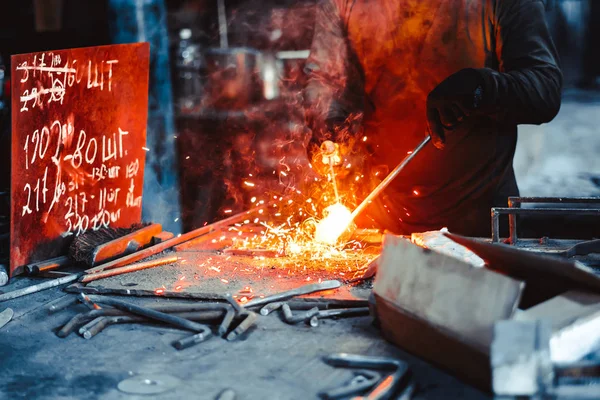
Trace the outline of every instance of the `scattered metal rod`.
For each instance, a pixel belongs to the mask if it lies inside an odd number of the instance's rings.
[[[307,324],[311,327],[318,327],[319,325],[319,320],[317,316],[312,316],[307,322]]]
[[[87,295],[82,293],[82,294],[79,295],[79,300],[91,310],[98,310],[102,308],[97,304],[92,301]]]
[[[282,313],[284,321],[287,321],[293,318],[293,314],[289,306],[289,305],[284,303],[281,308]]]
[[[236,314],[235,310],[231,309],[227,311],[227,312],[224,316],[222,321],[218,328],[218,333],[220,337],[224,337],[227,333]]]
[[[160,258],[137,263],[122,267],[107,270],[95,273],[84,274],[79,280],[81,283],[86,283],[105,278],[118,275],[129,273],[174,263],[178,261],[178,257],[175,255]]]
[[[29,275],[37,275],[41,273],[54,270],[75,263],[66,256],[60,256],[54,258],[42,261],[32,263],[25,265],[25,272]]]
[[[370,311],[368,307],[362,307],[360,308],[352,308],[336,309],[322,310],[318,312],[317,317],[321,319],[326,318],[354,317],[361,316],[370,316]]]
[[[98,317],[86,323],[82,326],[79,328],[78,333],[83,336],[85,331],[86,332],[87,332],[89,328],[90,328],[100,322],[104,317]]]
[[[284,303],[288,304],[289,308],[292,310],[308,310],[317,306],[320,310],[335,309],[340,307],[351,308],[368,307],[368,300],[337,300],[333,301],[327,300],[307,300],[305,301],[300,301],[274,302],[267,304],[260,309],[260,314],[265,316],[281,308]]]
[[[295,315],[290,311],[284,311],[283,316],[284,314],[284,321],[289,324],[297,324],[297,323],[309,320],[313,317],[318,315],[319,311],[318,307],[315,307],[305,312],[301,313]],[[285,309],[289,310],[289,306],[284,305]]]
[[[126,316],[130,315],[126,312],[118,309],[110,308],[104,308],[99,310],[93,310],[86,313],[82,313],[75,316],[69,321],[57,332],[57,336],[62,337],[66,337],[79,326],[88,322],[89,321],[99,317]],[[214,310],[210,311],[196,311],[176,313],[173,315],[193,321],[210,321],[218,319],[223,316],[223,312],[218,310]]]
[[[267,304],[260,309],[260,314],[264,316],[267,316],[268,314],[281,308],[284,303],[285,302],[274,302]]]
[[[228,334],[226,338],[228,341],[232,341],[236,339],[244,333],[251,327],[253,326],[255,322],[259,315],[253,312],[248,311],[246,316],[234,330]]]
[[[139,306],[112,298],[94,295],[90,295],[89,298],[94,302],[109,305],[119,309],[123,310],[152,319],[167,323],[173,326],[192,331],[199,332],[206,330],[206,326],[177,316],[161,312],[145,307]]]
[[[228,302],[228,303],[232,305],[238,315],[239,315],[245,312],[244,307],[241,306],[233,297],[230,293],[228,293],[224,295],[224,297]]]
[[[219,301],[223,300],[223,296],[212,293],[198,293],[182,291],[165,291],[158,296],[154,290],[127,288],[114,288],[92,287],[87,287],[78,282],[66,287],[64,291],[68,293],[80,293],[106,295],[112,295],[138,297],[165,298],[205,301]]]
[[[77,296],[67,295],[56,300],[49,305],[47,309],[49,314],[53,314],[65,309],[79,302]]]
[[[212,331],[207,325],[204,330],[191,336],[175,341],[173,345],[176,349],[180,350],[188,348],[194,345],[205,341],[212,337]]]
[[[315,300],[311,299],[307,299],[303,300],[291,300],[286,302],[292,310],[307,310],[314,307],[317,307],[321,310],[326,309],[349,308],[368,307],[368,300],[342,300],[320,299]]]
[[[216,222],[172,238],[144,249],[93,268],[86,270],[87,274],[95,273],[124,266],[141,260],[160,253],[172,247],[211,232],[222,227],[228,226],[246,219],[251,215],[266,207],[265,205],[261,205],[249,210],[229,217]]]
[[[355,371],[355,375],[353,379],[345,385],[340,387],[320,392],[319,396],[324,399],[329,400],[344,398],[356,394],[362,393],[374,387],[378,383],[382,375],[375,371],[363,370],[359,371]]]
[[[281,301],[289,299],[293,297],[312,293],[321,291],[330,290],[338,288],[342,285],[340,281],[334,280],[330,280],[319,283],[309,284],[287,291],[260,298],[256,298],[244,304],[244,308],[248,308],[266,304],[277,301]]]
[[[355,368],[384,369],[391,369],[396,370],[392,374],[383,379],[370,393],[361,398],[367,400],[388,400],[402,386],[408,386],[410,376],[408,365],[404,362],[400,360],[389,358],[364,356],[341,353],[339,354],[334,354],[324,357],[323,360],[330,365],[338,367]]]
[[[111,325],[123,323],[128,323],[145,322],[146,320],[144,317],[123,315],[122,316],[102,317],[96,318],[101,320],[82,333],[80,329],[80,334],[86,339],[90,339],[102,331],[107,327]]]
[[[6,293],[0,295],[0,302],[13,299],[24,296],[30,294],[35,293],[75,281],[79,275],[77,274],[73,274],[64,277],[47,281],[37,284],[21,289],[16,290]]]
[[[61,329],[57,331],[56,335],[62,338],[66,337],[71,333],[79,326],[95,318],[103,316],[110,316],[123,315],[122,311],[115,309],[101,309],[99,310],[92,310],[85,313],[81,313],[76,315],[69,320]]]

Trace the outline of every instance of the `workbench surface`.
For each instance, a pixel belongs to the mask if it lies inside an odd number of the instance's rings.
[[[213,399],[226,387],[235,390],[239,400],[250,399],[316,399],[320,390],[341,385],[352,376],[350,371],[326,366],[319,357],[334,352],[339,352],[396,357],[409,362],[420,388],[414,399],[485,399],[492,398],[385,342],[369,317],[322,321],[319,327],[311,328],[303,324],[292,326],[284,324],[277,314],[260,317],[256,327],[237,341],[229,342],[217,337],[180,352],[170,346],[172,342],[189,334],[176,329],[137,324],[112,326],[88,341],[74,333],[62,340],[53,333],[76,313],[86,310],[83,305],[74,306],[53,315],[47,314],[47,304],[65,294],[57,288],[1,303],[0,310],[10,306],[15,312],[13,319],[0,330],[0,399],[90,399]],[[182,381],[175,389],[156,395],[131,395],[119,391],[117,386],[120,381],[137,374],[171,375]],[[1,290],[7,291],[33,284],[33,280],[22,277]],[[170,301],[166,299],[144,299],[145,302]]]

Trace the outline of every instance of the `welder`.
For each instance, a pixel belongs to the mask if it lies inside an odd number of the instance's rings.
[[[545,6],[542,0],[321,0],[317,4],[315,33],[306,69],[310,79],[304,93],[308,125],[312,131],[311,154],[319,154],[312,162],[332,161],[317,151],[326,140],[339,146],[341,156],[333,159],[341,170],[346,158],[362,159],[368,179],[390,171],[428,134],[433,141],[419,153],[386,190],[358,219],[359,226],[383,228],[402,235],[447,227],[450,231],[471,236],[490,236],[490,207],[507,205],[507,197],[519,195],[512,163],[517,139],[517,124],[544,124],[553,119],[560,109],[562,77],[555,48],[545,19]]]

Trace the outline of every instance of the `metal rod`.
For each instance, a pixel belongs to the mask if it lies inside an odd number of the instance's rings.
[[[177,262],[178,258],[176,255],[169,256],[132,264],[124,267],[116,268],[96,273],[85,274],[80,278],[80,282],[85,283],[117,275],[119,275],[151,268]]]
[[[404,159],[384,180],[380,182],[378,186],[369,194],[351,214],[351,222],[366,208],[368,204],[384,190],[399,174],[405,167],[427,144],[431,140],[431,136],[427,136],[413,151],[413,152],[407,155]]]
[[[242,221],[261,209],[266,209],[268,205],[261,205],[249,210],[229,217],[216,222],[175,237],[129,255],[87,270],[84,272],[89,274],[119,267],[132,263],[157,254],[172,247],[211,232],[222,227],[227,226]]]
[[[51,314],[58,312],[65,309],[72,305],[79,303],[77,296],[69,295],[65,296],[60,298],[51,303],[48,307],[48,313]]]
[[[95,303],[99,303],[109,305],[122,310],[126,311],[152,319],[167,323],[173,326],[192,331],[201,332],[206,329],[206,325],[199,324],[177,316],[164,313],[144,307],[139,306],[112,298],[95,295],[90,295],[89,298]]]
[[[259,315],[251,311],[246,313],[247,314],[243,321],[231,332],[227,335],[226,339],[229,341],[235,340],[253,326]]]
[[[206,326],[205,329],[198,333],[176,341],[172,345],[178,350],[180,350],[188,348],[194,345],[205,341],[212,337],[212,332],[208,326]]]
[[[316,292],[339,288],[342,282],[335,280],[322,281],[324,282],[305,285],[298,288],[261,298],[256,298],[247,302],[244,306],[245,309],[255,306],[267,304],[273,302],[286,300],[293,297]]]
[[[79,276],[78,274],[74,274],[65,277],[52,280],[37,284],[21,289],[16,290],[6,293],[0,295],[0,302],[24,296],[30,294],[35,293],[75,281]]]

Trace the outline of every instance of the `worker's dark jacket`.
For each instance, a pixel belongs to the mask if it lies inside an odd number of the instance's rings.
[[[485,79],[484,97],[492,104],[485,116],[468,118],[458,129],[448,133],[445,150],[438,150],[429,144],[395,180],[380,201],[368,210],[366,220],[398,233],[406,233],[436,229],[446,226],[452,231],[469,235],[490,235],[490,207],[506,205],[507,196],[518,194],[512,163],[517,137],[517,124],[539,124],[550,121],[559,110],[562,79],[555,50],[545,19],[543,1],[535,0],[327,0],[318,2],[315,33],[307,68],[311,77],[304,95],[313,138],[318,142],[333,132],[334,140],[339,128],[346,131],[348,120],[362,115],[362,132],[374,155],[368,159],[371,165],[386,164],[390,170],[423,139],[426,132],[426,101],[428,93],[448,76],[464,68],[478,68]]]

